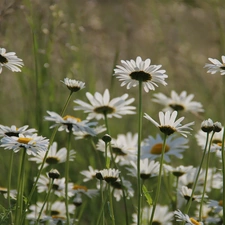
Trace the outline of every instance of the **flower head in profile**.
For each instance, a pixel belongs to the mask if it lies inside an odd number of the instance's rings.
[[[177,121],[175,121],[178,113],[176,112],[178,111],[174,111],[172,112],[168,111],[164,114],[163,112],[159,112],[159,116],[160,124],[151,118],[149,115],[145,113],[144,117],[150,121],[157,127],[159,128],[161,132],[167,135],[170,135],[174,133],[174,132],[178,132],[179,133],[185,137],[190,133],[188,130],[192,130],[193,129],[189,127],[195,123],[193,122],[183,125],[181,123],[184,119],[184,117],[179,118]]]
[[[118,64],[114,70],[114,75],[118,77],[120,82],[121,81],[122,81],[121,86],[123,86],[127,85],[127,89],[129,89],[136,86],[141,82],[143,83],[144,90],[149,93],[149,90],[155,90],[155,87],[158,87],[158,83],[163,85],[167,85],[166,81],[165,83],[165,78],[169,77],[165,74],[166,70],[160,70],[161,66],[162,65],[151,65],[151,61],[149,58],[143,61],[141,57],[139,56],[134,60],[125,60],[127,61],[121,60],[122,67]]]
[[[95,178],[96,178],[96,173],[99,171],[95,169],[94,170],[92,166],[88,166],[89,170],[84,170],[80,172],[81,174],[85,176],[85,179],[84,177],[83,182],[86,182]]]
[[[120,171],[118,169],[114,169],[113,167],[113,169],[109,168],[110,169],[104,169],[97,172],[96,173],[96,178],[100,180],[104,180],[108,183],[112,183],[116,181],[119,177]]]
[[[187,146],[188,140],[184,137],[168,136],[166,142],[164,157],[165,162],[171,162],[170,156],[174,156],[181,159],[183,157],[182,153],[189,147]],[[157,138],[150,136],[146,139],[143,141],[141,149],[141,155],[142,159],[144,158],[148,158],[152,160],[154,160],[157,158],[161,157],[163,145],[163,139],[158,133],[156,137]]]
[[[194,101],[192,101],[194,97],[194,95],[192,94],[187,95],[187,93],[186,91],[182,91],[180,95],[178,94],[173,90],[171,92],[171,97],[168,97],[162,93],[154,94],[155,99],[151,100],[162,105],[166,107],[162,110],[165,112],[166,111],[188,111],[194,113],[204,112],[202,104],[198,102]]]
[[[6,53],[6,49],[4,48],[0,48],[0,74],[2,71],[2,67],[6,67],[7,68],[13,72],[21,72],[20,66],[21,68],[24,64],[23,65],[23,60],[17,57],[15,52],[10,52]]]
[[[13,136],[6,136],[1,139],[1,143],[0,147],[2,147],[6,149],[10,149],[14,151],[15,152],[17,152],[22,149],[20,148],[24,148],[26,149],[26,153],[29,155],[31,154],[36,155],[38,152],[43,151],[45,152],[47,150],[49,142],[49,140],[44,137],[40,136],[37,136],[37,134],[29,135],[25,135],[19,134],[19,137]]]
[[[72,130],[73,132],[78,131],[82,131],[87,132],[94,136],[96,135],[91,126],[94,126],[98,123],[94,122],[90,122],[86,120],[81,121],[81,119],[68,115],[62,117],[58,114],[54,112],[48,111],[46,112],[50,115],[49,116],[45,116],[45,120],[54,122],[56,123],[49,128],[55,128],[53,127],[59,126],[58,130],[61,131],[66,130],[66,132],[68,132]]]
[[[37,130],[32,128],[28,129],[28,125],[26,125],[22,127],[19,128],[14,125],[10,126],[12,127],[1,125],[0,126],[0,137],[7,136],[17,136],[18,138],[19,134],[27,135],[31,135],[36,132],[37,132]]]
[[[47,165],[52,165],[59,164],[65,162],[66,162],[67,154],[67,150],[65,147],[58,150],[57,149],[57,143],[55,142],[50,146],[47,157],[45,161],[44,167],[49,166]],[[36,156],[32,157],[29,158],[30,161],[34,161],[38,164],[42,164],[46,153],[42,151],[43,152],[38,152],[38,154]],[[70,150],[69,155],[69,160],[72,161],[73,161],[75,157],[75,153],[77,153],[73,150]]]
[[[64,78],[64,81],[60,81],[65,84],[70,91],[75,92],[76,92],[84,88],[85,88],[85,83],[81,81],[78,81],[74,79]]]
[[[204,225],[204,223],[202,222],[200,222],[193,218],[190,218],[187,214],[183,214],[179,209],[174,212],[174,213],[176,220],[177,221],[181,222],[185,222],[185,225]]]
[[[164,164],[163,166],[165,169],[166,170],[170,172],[176,177],[180,177],[182,176],[192,169],[193,169],[193,166],[185,166],[181,165],[176,167],[175,168],[169,165]]]
[[[89,104],[83,101],[79,100],[75,100],[74,102],[80,106],[74,106],[74,110],[82,110],[86,113],[89,113],[87,119],[88,120],[90,120],[94,118],[98,120],[103,119],[104,119],[106,115],[108,118],[116,117],[117,118],[121,118],[123,114],[124,115],[131,114],[135,114],[134,110],[137,108],[129,105],[133,102],[134,102],[134,98],[128,99],[128,94],[125,94],[120,97],[114,98],[111,101],[109,91],[110,90],[106,89],[103,94],[103,95],[98,92],[97,92],[93,95],[87,91],[86,96],[91,104]]]
[[[208,69],[207,72],[208,73],[214,74],[218,72],[220,72],[221,75],[225,75],[225,56],[220,57],[222,58],[222,63],[218,60],[217,59],[209,58],[207,59],[212,63],[208,64],[210,63],[205,64],[204,68],[207,68]]]

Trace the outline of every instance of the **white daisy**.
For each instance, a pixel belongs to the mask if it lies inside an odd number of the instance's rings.
[[[156,209],[154,214],[152,224],[161,225],[172,225],[173,216],[174,216],[173,212],[171,212],[169,211],[169,207],[167,206],[156,205]],[[148,225],[151,217],[152,211],[152,207],[144,207],[142,211],[142,215],[141,222],[142,220],[142,225]],[[137,215],[136,213],[132,215],[133,221],[132,220],[132,225],[137,225]]]
[[[123,86],[127,85],[127,89],[129,89],[138,85],[140,81],[143,83],[144,90],[149,93],[149,90],[155,90],[155,87],[158,87],[158,83],[160,84],[167,85],[166,81],[165,83],[165,78],[169,77],[164,73],[167,71],[163,70],[159,70],[161,67],[161,65],[150,65],[152,60],[148,59],[142,61],[142,59],[139,55],[136,59],[136,61],[132,60],[125,60],[127,61],[121,60],[122,67],[118,64],[114,70],[114,75],[118,77],[120,82],[121,81],[122,81],[121,86]]]
[[[65,178],[60,178],[62,179],[54,179],[52,188],[52,192],[59,197],[65,197]],[[51,183],[51,179],[46,176],[43,175],[42,174],[38,180],[37,187],[38,192],[40,193],[44,192],[48,192],[50,183]],[[71,197],[73,196],[73,183],[68,183],[68,196]]]
[[[1,187],[0,185],[0,195],[1,193],[4,197],[5,198],[7,199],[8,197],[8,189],[4,187]],[[9,194],[10,198],[15,199],[17,198],[17,190],[13,190],[15,189],[11,190],[10,190]]]
[[[0,125],[0,137],[7,136],[17,136],[18,138],[19,134],[27,135],[31,135],[35,132],[37,132],[37,130],[32,128],[28,129],[28,127],[30,126],[26,125],[22,127],[18,128],[14,125],[13,124],[10,128],[9,126]]]
[[[80,131],[89,133],[94,136],[96,135],[91,126],[94,126],[98,123],[94,122],[90,122],[86,120],[81,121],[81,119],[68,115],[62,117],[58,114],[54,112],[48,111],[46,112],[50,115],[49,116],[45,116],[45,120],[55,122],[55,124],[49,127],[51,128],[55,128],[53,127],[59,126],[58,130],[61,131],[66,130],[66,132],[69,132],[71,129],[74,133],[76,131]]]
[[[74,131],[73,133],[75,137],[75,140],[83,139],[87,139],[91,137],[93,137],[93,135],[87,132],[83,131]],[[106,129],[105,125],[101,125],[103,126],[99,126],[92,128],[94,132],[96,135],[96,136],[101,133],[105,131],[106,131]]]
[[[96,173],[96,178],[98,178],[100,180],[104,180],[108,183],[112,183],[116,181],[119,177],[120,171],[118,169],[114,169],[113,167],[113,169],[109,168],[110,169],[105,169],[101,170]]]
[[[98,170],[92,168],[92,166],[88,166],[89,170],[85,170],[80,172],[81,174],[85,176],[85,179],[84,177],[83,182],[87,182],[88,181],[96,178],[96,172],[97,174]]]
[[[213,208],[215,213],[218,213],[223,210],[223,201],[222,200],[216,201],[218,200],[209,200],[208,205],[209,208]]]
[[[204,68],[207,68],[208,69],[207,72],[208,73],[214,74],[218,72],[220,72],[221,75],[225,75],[225,56],[220,57],[222,58],[222,63],[218,60],[217,59],[209,58],[207,59],[213,64],[205,64]]]
[[[147,179],[151,177],[157,176],[159,172],[159,162],[155,162],[154,160],[151,160],[147,158],[140,160],[140,176],[143,180]],[[130,163],[132,167],[133,168],[127,168],[127,169],[130,173],[127,174],[130,175],[134,177],[137,177],[137,166],[136,162],[132,161]]]
[[[187,95],[187,92],[183,90],[179,96],[173,89],[171,92],[171,97],[168,97],[162,93],[154,94],[154,97],[152,101],[153,101],[162,105],[166,107],[162,110],[165,112],[166,111],[188,111],[194,113],[204,112],[204,110],[202,104],[198,102],[192,100],[194,97],[194,95],[192,94]]]
[[[193,169],[193,166],[185,166],[181,165],[177,167],[175,167],[175,168],[169,165],[164,164],[163,166],[166,170],[171,172],[175,177],[179,177],[185,174],[192,169]]]
[[[184,117],[179,118],[177,121],[175,121],[178,113],[176,112],[178,111],[174,111],[172,112],[168,111],[164,114],[163,112],[159,112],[159,116],[160,124],[154,120],[147,114],[145,112],[144,117],[147,119],[152,122],[155,126],[159,128],[161,132],[167,135],[170,135],[174,133],[174,132],[178,132],[179,133],[185,137],[187,137],[187,133],[188,135],[190,132],[186,130],[191,130],[193,129],[189,127],[195,123],[193,122],[183,125],[180,123],[183,121]]]
[[[75,195],[80,194],[84,194],[90,198],[97,196],[99,194],[99,190],[97,189],[90,189],[85,186],[74,184],[72,189],[73,195],[77,196]]]
[[[185,200],[189,201],[191,197],[193,189],[192,191],[192,189],[187,187],[188,186],[182,186],[180,191],[179,189],[180,196],[181,195]],[[192,197],[192,201],[200,201],[201,197],[201,195],[193,195]],[[205,198],[207,197],[206,195]]]
[[[20,148],[24,148],[26,149],[26,153],[29,155],[31,154],[36,155],[38,152],[43,151],[45,152],[47,150],[49,142],[49,140],[44,137],[40,136],[37,136],[37,134],[29,135],[27,135],[19,134],[19,137],[13,136],[6,136],[1,139],[1,143],[0,147],[2,147],[6,149],[10,149],[14,151],[15,152],[17,152],[22,149]]]
[[[83,101],[79,100],[75,100],[74,102],[80,106],[74,106],[74,110],[82,110],[86,113],[89,113],[87,119],[90,120],[94,118],[98,120],[102,119],[106,116],[109,118],[115,117],[117,118],[121,118],[123,114],[124,115],[131,114],[135,114],[134,110],[137,108],[129,105],[136,99],[132,98],[127,100],[129,94],[125,94],[120,97],[114,98],[111,101],[109,91],[107,88],[102,95],[98,92],[97,92],[93,95],[87,91],[86,96],[91,104],[89,104]]]
[[[175,156],[180,159],[183,158],[182,152],[183,153],[188,147],[187,145],[188,141],[185,137],[168,136],[166,142],[164,157],[165,162],[170,162],[170,156]],[[143,141],[141,149],[141,158],[148,158],[152,160],[154,160],[159,157],[161,157],[162,150],[163,144],[163,139],[158,133],[156,137],[157,138],[150,136],[146,139]]]
[[[76,92],[84,88],[85,88],[85,83],[80,81],[78,81],[74,79],[64,78],[64,81],[60,81],[63,83],[67,86],[67,88],[73,92]]]
[[[183,222],[185,222],[185,225],[204,225],[204,223],[202,222],[200,222],[193,218],[190,218],[187,214],[183,214],[179,209],[175,211],[174,214],[176,218],[176,221]]]
[[[57,144],[55,141],[50,147],[48,153],[45,163],[43,168],[44,168],[49,165],[59,164],[60,163],[66,162],[67,158],[67,150],[65,147],[60,149],[57,152]],[[34,161],[38,164],[42,164],[45,157],[46,152],[38,152],[38,154],[36,156],[32,157],[29,158],[30,161]],[[76,152],[74,150],[70,150],[69,155],[69,160],[72,161],[74,160]]]
[[[23,65],[23,60],[17,57],[15,52],[10,52],[6,53],[6,49],[4,48],[0,48],[0,74],[2,71],[2,67],[4,66],[10,70],[14,72],[21,72],[20,66],[21,68],[24,64]]]

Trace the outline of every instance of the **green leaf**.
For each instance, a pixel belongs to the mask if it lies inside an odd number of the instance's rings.
[[[145,186],[144,184],[142,187],[142,191],[146,199],[148,204],[151,205],[152,205],[152,199],[150,194],[149,193],[149,192]]]

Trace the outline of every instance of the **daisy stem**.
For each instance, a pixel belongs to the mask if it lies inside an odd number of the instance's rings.
[[[160,192],[161,182],[163,167],[164,155],[166,147],[166,144],[167,134],[164,135],[162,150],[162,153],[160,159],[160,164],[159,173],[156,192],[155,198],[153,203],[153,207],[151,215],[150,222],[149,224],[152,225],[154,215],[157,203],[159,198]]]
[[[201,221],[202,214],[202,210],[204,198],[206,187],[208,172],[209,163],[210,149],[213,137],[215,132],[214,131],[210,139],[210,141],[208,147],[208,152],[206,153],[208,153],[206,161],[206,166],[205,177],[203,190],[201,200],[199,214],[199,220]]]
[[[139,97],[138,114],[138,143],[137,164],[137,188],[138,206],[137,221],[137,225],[140,225],[141,223],[141,185],[140,168],[140,161],[141,149],[141,145],[142,127],[142,92],[142,81],[139,81]]]
[[[198,180],[199,176],[203,163],[206,151],[207,151],[208,142],[209,138],[209,133],[207,133],[205,147],[203,152],[203,156],[202,156],[200,164],[198,169],[195,175],[195,180],[192,188],[192,192],[189,200],[185,209],[185,214],[188,214],[192,201],[192,200],[194,193]]]
[[[71,91],[69,95],[63,108],[61,114],[61,116],[63,116],[65,112],[66,108],[67,108],[73,93],[73,91]]]
[[[111,194],[110,188],[110,184],[108,184],[108,192],[109,200],[110,208],[109,206],[110,210],[110,215],[112,222],[113,225],[115,225],[115,220],[113,206],[113,198],[112,200],[113,191]]]
[[[10,214],[9,219],[9,224],[13,223],[12,222],[12,218],[11,203],[10,198],[11,182],[12,173],[13,163],[13,159],[14,153],[15,152],[11,151],[10,158],[10,165],[9,172],[8,187],[7,193],[8,203],[9,208],[10,212],[9,210]]]
[[[22,148],[22,153],[21,157],[19,173],[18,180],[18,186],[17,191],[18,191],[17,195],[16,210],[15,220],[15,224],[19,225],[21,224],[19,220],[22,215],[23,207],[23,200],[24,182],[24,175],[25,167],[26,149],[24,148]]]
[[[67,224],[69,225],[70,223],[69,210],[68,206],[69,208],[68,190],[69,174],[69,169],[70,155],[71,139],[72,134],[72,130],[70,130],[69,133],[68,137],[67,150],[67,156],[65,172],[65,202],[66,212]]]
[[[225,184],[225,158],[224,149],[225,133],[225,127],[223,131],[222,146],[222,150],[221,148],[222,154],[222,166],[223,180],[223,184]],[[225,185],[223,185],[223,193],[222,191],[223,195],[223,212],[225,212]],[[223,213],[223,223],[225,220],[225,213]]]
[[[37,219],[35,225],[38,225],[39,223],[40,218],[46,203],[48,200],[49,196],[51,192],[54,181],[54,178],[52,178],[49,186],[48,192],[46,196],[40,211]]]

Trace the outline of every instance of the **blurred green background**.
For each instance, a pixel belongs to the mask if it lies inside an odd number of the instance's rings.
[[[168,75],[167,86],[161,86],[153,92],[143,94],[144,103],[143,110],[157,120],[161,106],[151,101],[152,94],[160,92],[170,95],[171,89],[179,93],[184,90],[195,95],[194,100],[202,103],[205,111],[199,118],[189,114],[183,113],[185,117],[184,123],[196,121],[194,128],[197,132],[203,119],[211,118],[215,121],[223,122],[225,101],[224,77],[218,74],[212,75],[207,73],[203,67],[208,61],[208,57],[216,58],[220,60],[225,51],[225,6],[222,0],[126,0],[29,0],[0,0],[0,47],[16,53],[18,57],[23,59],[25,65],[20,73],[13,73],[5,68],[0,76],[0,105],[0,124],[22,126],[26,124],[37,129],[39,134],[50,138],[49,124],[43,121],[47,109],[60,113],[70,91],[60,81],[67,77],[80,80],[86,83],[86,88],[73,95],[72,99],[78,98],[86,101],[85,92],[88,91],[92,93],[96,91],[102,93],[106,88],[110,89],[112,98],[120,96],[126,92],[132,97],[138,98],[138,87],[128,90],[124,87],[120,87],[120,82],[112,75],[115,64],[120,64],[120,60],[127,60],[134,59],[139,55],[143,59],[150,58],[153,64],[162,64]],[[111,119],[109,123],[114,137],[119,133],[125,133],[130,131],[134,134],[137,130],[136,116],[124,116],[123,119]],[[196,165],[201,151],[196,151],[197,147],[193,132],[190,151],[184,154]],[[143,138],[155,134],[156,129],[149,123],[143,123]],[[7,163],[4,159],[8,157],[7,153],[3,151],[0,157],[2,174],[7,174]],[[70,102],[66,114],[73,114],[85,120],[86,116],[83,112],[73,112],[74,103]],[[86,152],[81,150],[77,156],[78,163],[75,167],[79,168],[85,160]],[[61,132],[57,137],[61,147],[65,145],[65,135]],[[73,146],[76,151],[83,148],[83,144],[79,141]],[[6,185],[5,175],[0,177],[0,186]],[[81,176],[77,173],[77,179],[81,181]],[[137,98],[134,104],[138,104]]]

